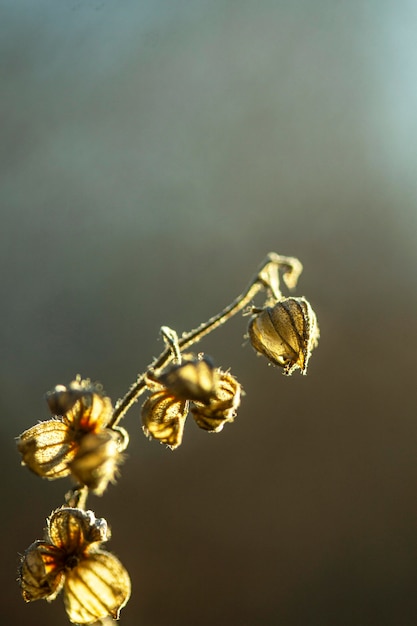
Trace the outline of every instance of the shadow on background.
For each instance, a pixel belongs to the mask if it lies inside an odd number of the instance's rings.
[[[174,453],[144,439],[140,429],[139,405],[125,419],[132,440],[119,483],[89,505],[113,527],[111,547],[131,572],[134,595],[120,617],[122,625],[171,626],[241,625],[326,626],[409,626],[416,624],[417,505],[415,496],[417,476],[415,408],[416,294],[416,4],[405,0],[336,3],[323,0],[286,2],[123,1],[4,2],[1,27],[3,138],[0,146],[2,211],[0,242],[2,281],[1,443],[4,466],[2,530],[3,544],[2,613],[5,623],[46,626],[67,623],[61,602],[23,604],[14,578],[20,552],[41,535],[46,516],[61,503],[69,481],[44,482],[20,467],[13,437],[48,415],[42,395],[56,384],[69,382],[78,373],[100,381],[115,401],[161,349],[158,331],[162,323],[186,331],[217,312],[240,292],[268,251],[299,257],[305,267],[297,293],[310,299],[320,321],[322,340],[310,363],[309,376],[285,379],[243,341],[247,320],[237,319],[200,344],[220,366],[229,367],[247,390],[237,421],[215,437],[187,424],[183,446]]]

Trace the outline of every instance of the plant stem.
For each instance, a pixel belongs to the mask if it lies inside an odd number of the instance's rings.
[[[279,300],[282,296],[279,286],[279,268],[284,269],[283,278],[288,288],[294,287],[302,270],[302,266],[298,259],[281,256],[275,253],[270,253],[264,260],[253,278],[247,287],[233,302],[207,321],[188,333],[184,333],[178,341],[178,347],[182,350],[198,342],[206,335],[225,323],[237,313],[246,307],[259,291],[266,289],[274,300]],[[161,369],[175,358],[175,352],[169,345],[148,367],[145,373],[139,375],[124,397],[117,402],[110,422],[108,427],[115,427],[147,387],[146,378],[149,371]]]

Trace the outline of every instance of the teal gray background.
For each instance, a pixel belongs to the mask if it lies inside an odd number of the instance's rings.
[[[305,377],[286,378],[256,355],[244,339],[247,319],[238,318],[200,344],[218,365],[231,369],[247,391],[235,423],[216,436],[202,432],[189,420],[182,447],[173,453],[142,437],[138,404],[124,420],[132,440],[118,485],[89,503],[98,516],[106,517],[114,530],[110,546],[131,572],[134,595],[120,617],[123,626],[415,626],[417,619],[416,580],[417,562],[416,269],[417,195],[417,4],[411,0],[182,1],[178,0],[0,0],[1,141],[0,146],[1,205],[0,254],[2,304],[0,389],[2,465],[2,621],[9,624],[54,626],[67,623],[61,601],[24,605],[14,578],[20,552],[41,535],[46,516],[61,503],[70,481],[45,482],[20,467],[13,437],[49,415],[42,395],[56,384],[69,382],[78,373],[101,382],[115,401],[161,349],[158,328],[165,323],[183,333],[217,312],[241,291],[268,251],[299,257],[305,267],[296,293],[308,297],[317,313],[323,336]]]

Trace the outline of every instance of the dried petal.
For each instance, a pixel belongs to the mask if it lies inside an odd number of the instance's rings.
[[[141,409],[142,416],[143,428],[145,435],[150,436],[169,446],[173,449],[181,445],[185,421],[188,411],[188,402],[183,400],[179,400],[167,392],[166,390],[162,389],[151,394],[146,400]]]
[[[47,521],[48,527],[48,538],[53,545],[64,550],[68,555],[80,558],[84,553],[87,547],[92,544],[101,543],[107,540],[109,536],[106,519],[100,518],[97,519],[92,511],[84,511],[80,509],[67,507],[63,507],[53,512]]]
[[[215,396],[208,405],[200,403],[195,403],[195,405],[191,410],[194,418],[198,426],[203,429],[213,432],[221,432],[226,422],[233,422],[236,415],[237,409],[240,403],[241,387],[237,380],[228,372],[223,372],[217,369],[218,379]]]
[[[40,599],[46,599],[50,601],[54,599],[62,588],[64,582],[63,565],[63,561],[64,555],[62,550],[43,541],[37,541],[30,545],[22,558],[19,570],[19,580],[24,600],[28,602]]]
[[[123,458],[120,452],[121,444],[126,447],[128,438],[127,432],[124,431],[125,437],[122,444],[120,431],[114,431],[106,428],[104,431],[97,433],[87,433],[81,440],[79,449],[73,461],[71,462],[70,467],[72,474],[77,481],[85,485],[97,495],[102,495],[106,488],[109,482],[113,482],[117,473],[118,465],[122,462]]]
[[[91,624],[100,619],[110,616],[117,620],[121,609],[125,606],[130,596],[131,586],[129,575],[118,559],[113,555],[107,552],[99,550],[91,554],[67,574],[64,586],[64,602],[70,621],[79,624]]]
[[[213,397],[217,379],[216,370],[208,357],[199,359],[191,356],[186,356],[180,365],[175,364],[166,369],[162,374],[158,376],[158,381],[164,385],[177,399],[207,402]]]
[[[315,313],[306,299],[302,298],[286,298],[281,300],[272,307],[266,307],[253,317],[249,325],[249,335],[251,343],[255,350],[264,355],[273,363],[284,367],[284,374],[290,375],[297,367],[305,375],[312,349],[318,344],[319,332]]]
[[[50,479],[55,479],[67,476],[70,472],[67,464],[72,461],[75,456],[78,445],[74,439],[74,433],[66,424],[59,420],[52,420],[40,423],[22,433],[17,441],[17,447],[22,456],[22,464],[27,465],[31,471],[40,476]]]

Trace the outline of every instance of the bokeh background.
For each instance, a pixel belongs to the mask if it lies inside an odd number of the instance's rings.
[[[115,401],[162,348],[158,327],[165,323],[180,332],[191,329],[226,305],[242,290],[268,251],[299,257],[305,267],[296,294],[307,296],[318,314],[322,337],[307,376],[286,378],[256,355],[244,339],[247,319],[239,317],[203,341],[200,348],[237,376],[247,391],[237,420],[217,436],[207,434],[188,421],[183,446],[174,452],[142,437],[138,404],[124,420],[132,440],[118,485],[88,501],[98,516],[106,516],[113,529],[111,548],[130,570],[134,595],[120,617],[123,626],[256,626],[414,626],[417,622],[417,507],[416,338],[417,6],[413,0],[238,0],[1,0],[0,39],[1,77],[1,356],[2,564],[1,568],[2,622],[10,624],[54,626],[67,623],[62,602],[23,604],[15,580],[19,554],[42,533],[46,515],[61,503],[70,481],[45,482],[20,467],[13,437],[49,415],[42,395],[56,384],[69,382],[78,373],[100,381]]]

